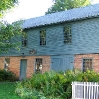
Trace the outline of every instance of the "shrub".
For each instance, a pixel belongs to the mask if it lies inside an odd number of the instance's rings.
[[[14,73],[10,71],[2,70],[0,70],[0,81],[14,81],[18,80],[18,79]]]
[[[40,99],[49,99],[47,98],[52,99],[69,99],[65,97],[67,96],[65,95],[70,94],[71,96],[71,92],[69,92],[69,89],[70,87],[71,89],[71,85],[67,88],[69,84],[66,77],[65,77],[63,73],[58,73],[54,71],[48,71],[50,72],[46,72],[43,74],[34,74],[31,79],[23,81],[22,82],[17,84],[16,94],[17,93],[18,95],[20,91],[20,96],[25,97],[26,97],[26,94],[28,93],[33,93],[31,95],[32,96],[34,96],[34,95],[33,94],[35,93],[34,88],[38,93],[39,94],[35,95],[36,96],[39,97],[37,96],[41,97],[41,96],[44,98],[40,98]],[[29,94],[27,96],[28,97],[30,97],[30,95]],[[27,98],[25,98],[27,99],[29,98]],[[26,89],[28,90],[25,90]],[[39,98],[37,98],[38,99],[39,99]]]
[[[46,72],[43,74],[35,74],[30,78],[32,79],[28,79],[17,84],[16,94],[17,92],[17,95],[20,91],[20,96],[25,97],[27,99],[71,99],[72,93],[72,88],[71,83],[74,81],[85,81],[83,82],[87,81],[94,82],[92,81],[98,82],[99,80],[99,73],[95,73],[94,71],[87,71],[83,73],[80,71],[72,70],[74,71],[67,70],[69,71],[63,72],[58,72],[52,71]],[[31,98],[28,97],[32,96],[31,97]]]

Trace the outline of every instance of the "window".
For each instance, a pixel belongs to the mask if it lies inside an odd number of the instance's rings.
[[[38,73],[42,73],[42,58],[37,58],[35,64],[35,72]]]
[[[64,40],[65,45],[66,44],[70,44],[72,39],[71,31],[71,27],[70,26],[66,26],[63,28]]]
[[[40,33],[40,45],[46,45],[46,30],[41,30]]]
[[[83,72],[85,72],[87,70],[92,70],[92,59],[83,59]]]
[[[23,33],[25,34],[22,34],[22,47],[26,47],[27,45],[27,33]]]
[[[7,71],[9,68],[10,62],[10,58],[5,58],[4,67],[5,70]]]

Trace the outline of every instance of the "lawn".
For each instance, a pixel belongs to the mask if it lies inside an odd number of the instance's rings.
[[[16,83],[0,83],[0,99],[24,99],[15,94]]]

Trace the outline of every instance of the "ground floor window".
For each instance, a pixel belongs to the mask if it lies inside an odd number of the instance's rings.
[[[92,70],[92,61],[94,60],[90,59],[83,59],[83,72],[85,72],[87,70]]]
[[[36,58],[35,67],[35,72],[38,73],[42,73],[42,58]]]
[[[10,58],[5,58],[4,65],[4,69],[7,71],[9,68],[10,62]]]

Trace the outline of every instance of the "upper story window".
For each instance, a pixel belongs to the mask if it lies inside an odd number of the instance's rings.
[[[63,29],[64,42],[66,44],[70,44],[72,40],[71,27],[69,26],[65,26]]]
[[[92,59],[83,59],[83,72],[85,72],[87,70],[92,70]]]
[[[40,45],[46,45],[46,30],[41,30],[40,33]]]
[[[23,33],[22,36],[22,47],[27,47],[27,33]]]

